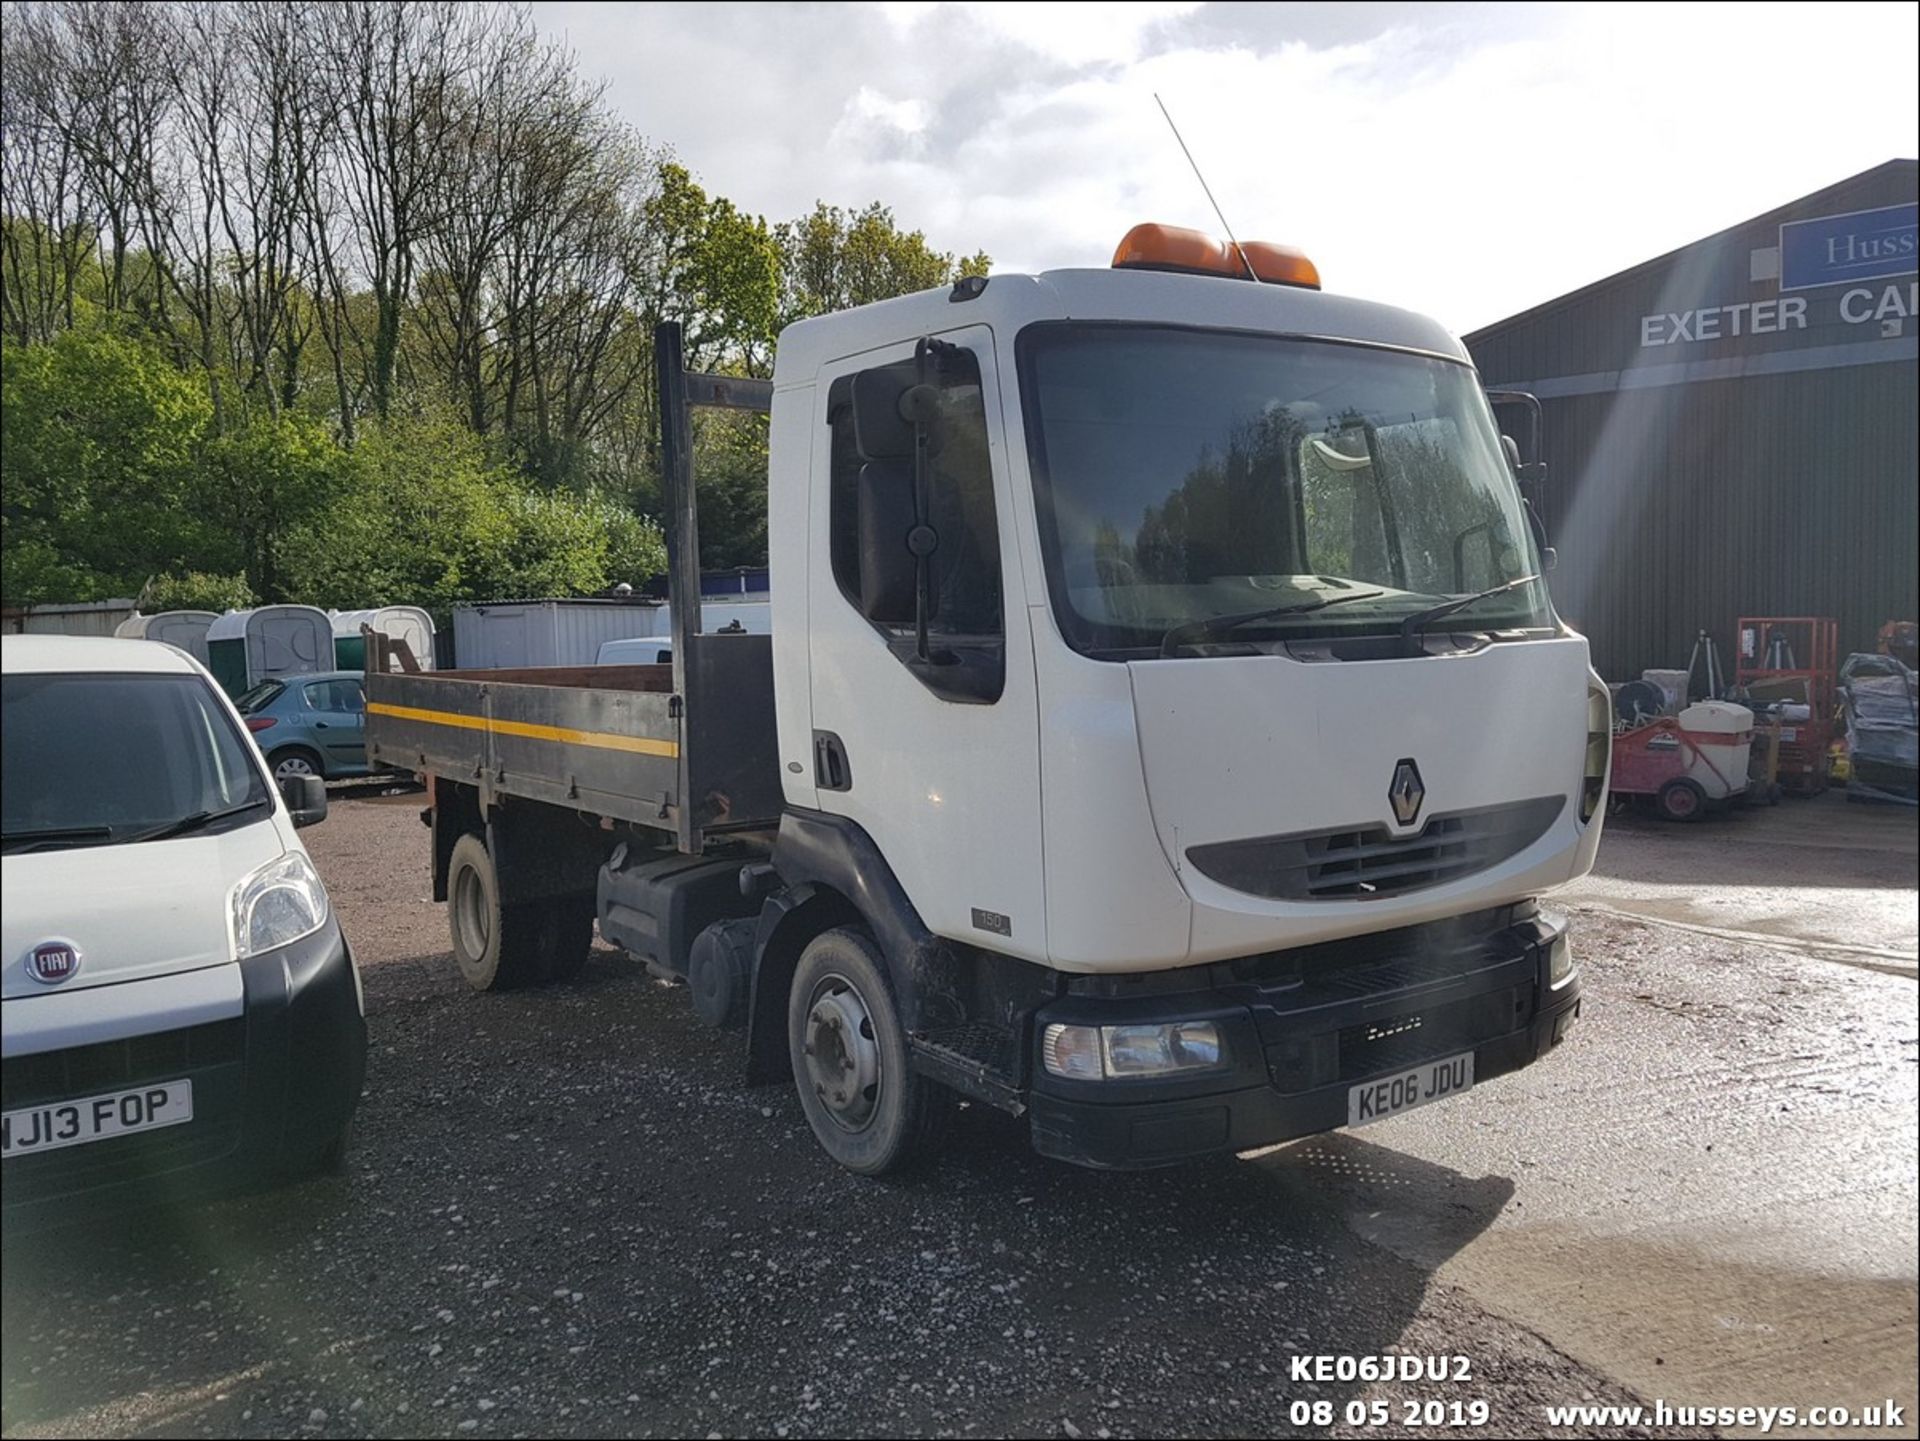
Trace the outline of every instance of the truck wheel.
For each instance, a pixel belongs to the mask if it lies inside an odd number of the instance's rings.
[[[552,946],[542,944],[547,930],[542,906],[530,905],[501,906],[493,862],[480,835],[470,833],[457,840],[450,857],[448,880],[448,910],[453,952],[464,979],[475,991],[509,989],[543,979]]]
[[[877,942],[862,928],[845,927],[826,931],[808,944],[797,965],[789,996],[788,1032],[792,1066],[800,1101],[817,1140],[834,1160],[857,1174],[878,1175],[902,1168],[933,1150],[952,1111],[952,1097],[909,1069],[906,1039],[888,987]]]
[[[1658,793],[1657,804],[1660,815],[1669,821],[1688,822],[1699,819],[1706,810],[1706,795],[1698,783],[1685,779],[1676,779],[1666,783]]]

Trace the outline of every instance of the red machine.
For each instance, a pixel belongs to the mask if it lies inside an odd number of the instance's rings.
[[[1703,702],[1687,708],[1680,716],[1658,716],[1614,733],[1609,793],[1618,807],[1636,797],[1666,820],[1691,821],[1743,795],[1748,789],[1752,716],[1746,708],[1722,702]]]
[[[1735,689],[1757,702],[1780,701],[1790,708],[1782,718],[1778,779],[1784,788],[1806,796],[1823,790],[1827,783],[1827,755],[1834,728],[1838,652],[1837,621],[1832,618],[1784,617],[1741,617],[1737,626]]]

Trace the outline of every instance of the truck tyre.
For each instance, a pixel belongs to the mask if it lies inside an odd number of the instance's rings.
[[[809,943],[798,962],[789,995],[788,1033],[792,1067],[801,1104],[816,1138],[833,1159],[857,1174],[878,1175],[895,1171],[932,1152],[944,1131],[953,1107],[951,1095],[910,1070],[906,1038],[884,975],[884,963],[876,941],[863,928],[843,927],[824,932]]]
[[[1704,791],[1697,783],[1687,779],[1676,779],[1666,783],[1657,794],[1657,805],[1660,815],[1665,819],[1677,822],[1690,822],[1700,819],[1708,808]]]
[[[544,906],[532,904],[502,906],[492,858],[479,834],[468,833],[457,841],[450,856],[448,876],[448,907],[453,953],[465,981],[477,991],[510,989],[544,979],[549,970],[551,950]]]

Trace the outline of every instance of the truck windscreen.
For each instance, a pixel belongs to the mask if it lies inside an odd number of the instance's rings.
[[[1050,590],[1061,628],[1075,649],[1101,656],[1156,654],[1170,629],[1248,612],[1274,611],[1272,618],[1234,627],[1232,642],[1393,632],[1404,618],[1452,597],[1476,594],[1541,570],[1522,504],[1478,379],[1467,366],[1422,355],[1333,342],[1141,325],[1060,323],[1029,327],[1019,339],[1022,392]],[[1552,624],[1545,584],[1537,581],[1463,607],[1454,623],[1463,630],[1539,628]]]

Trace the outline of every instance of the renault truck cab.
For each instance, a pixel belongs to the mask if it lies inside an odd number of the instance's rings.
[[[365,1051],[362,997],[349,947],[296,829],[325,817],[325,786],[316,776],[295,779],[282,794],[231,703],[201,665],[178,648],[146,640],[13,636],[0,643],[0,931],[4,947],[4,1107],[0,1135],[7,1229],[67,1220],[89,1211],[173,1200],[338,1165],[361,1088]]]
[[[592,930],[685,980],[702,1020],[745,1029],[749,1083],[790,1082],[821,1146],[850,1170],[883,1173],[933,1149],[956,1096],[1019,1117],[1039,1152],[1088,1167],[1149,1167],[1372,1121],[1468,1091],[1544,1056],[1569,1035],[1582,1001],[1567,926],[1541,899],[1591,868],[1602,822],[1611,712],[1583,639],[1555,616],[1544,575],[1551,560],[1521,491],[1540,465],[1506,437],[1462,343],[1429,318],[1325,291],[1299,253],[1146,224],[1124,238],[1111,268],[996,275],[798,322],[781,332],[771,382],[685,372],[678,326],[655,332],[674,615],[671,663],[553,671],[368,674],[369,751],[432,778],[433,880],[464,976],[479,990],[576,974]],[[700,624],[692,407],[769,414],[770,636],[710,633]]]

